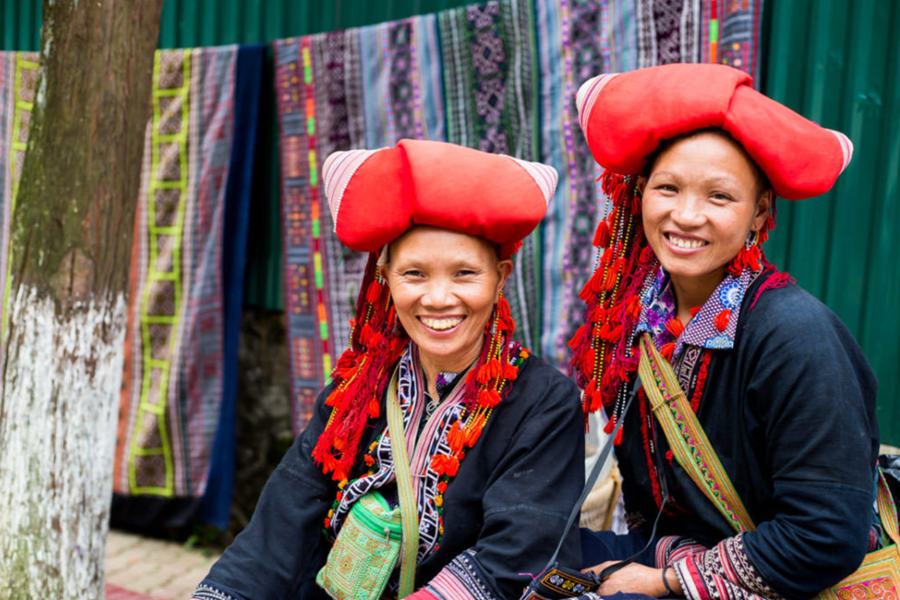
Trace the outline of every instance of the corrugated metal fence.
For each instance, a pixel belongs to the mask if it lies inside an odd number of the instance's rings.
[[[862,346],[880,380],[878,414],[884,443],[900,445],[900,292],[900,210],[898,182],[900,175],[900,3],[895,0],[777,0],[770,2],[768,39],[764,52],[764,92],[824,126],[846,132],[855,146],[854,159],[830,194],[801,204],[780,200],[777,227],[770,242],[769,258],[796,277],[799,284],[822,300],[840,316]]]
[[[768,0],[763,54],[764,92],[822,124],[848,133],[856,148],[855,158],[833,192],[816,200],[798,204],[780,201],[777,228],[767,248],[770,258],[838,313],[860,342],[880,378],[879,417],[884,442],[900,446],[900,404],[895,391],[900,383],[900,270],[894,238],[900,236],[900,208],[898,190],[900,167],[900,3],[895,0]],[[180,47],[263,42],[291,36],[370,24],[467,4],[468,0],[335,0],[331,2],[276,0],[165,0],[159,47]],[[248,264],[248,302],[274,308],[281,308],[281,260],[277,205],[278,171],[273,98],[266,98],[269,113],[261,129],[258,162],[267,171],[257,178]],[[0,0],[0,50],[36,50],[39,42],[40,6],[39,0]]]

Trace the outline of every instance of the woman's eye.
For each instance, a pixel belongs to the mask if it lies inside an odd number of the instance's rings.
[[[415,278],[422,277],[423,273],[421,271],[415,270],[409,270],[402,272],[405,277]]]
[[[715,192],[710,196],[714,199],[720,201],[727,202],[732,200],[731,196],[725,193],[719,192]]]
[[[464,277],[468,277],[476,275],[476,272],[473,270],[461,270],[457,272],[457,276]]]
[[[671,184],[660,184],[654,187],[656,188],[654,189],[664,192],[674,193],[677,192],[677,188]]]

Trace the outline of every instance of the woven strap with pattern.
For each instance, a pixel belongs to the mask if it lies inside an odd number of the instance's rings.
[[[414,592],[415,574],[418,548],[419,528],[416,499],[414,493],[403,423],[403,418],[397,392],[398,378],[396,370],[388,389],[388,424],[400,502],[402,526],[402,547],[400,561],[400,575],[399,598],[404,598]],[[414,429],[416,424],[411,425]]]

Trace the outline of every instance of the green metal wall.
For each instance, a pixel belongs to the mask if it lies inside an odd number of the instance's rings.
[[[896,391],[900,385],[900,270],[897,259],[900,228],[900,1],[894,0],[767,0],[763,72],[766,93],[827,127],[848,133],[856,148],[854,159],[832,193],[805,203],[780,202],[777,228],[767,248],[770,258],[797,278],[799,283],[834,309],[860,341],[880,380],[879,416],[884,442],[900,446],[900,403]],[[467,4],[468,0],[216,0],[165,0],[159,47],[180,47],[259,42],[320,31],[370,24]],[[278,220],[278,168],[273,97],[268,89],[267,113],[261,127],[258,163],[264,171],[258,176],[252,212],[247,298],[250,303],[276,308],[282,307],[280,239]],[[0,50],[36,50],[39,42],[40,8],[39,0],[0,0]]]
[[[767,4],[769,16],[767,45],[764,50],[764,92],[822,125],[847,133],[855,147],[854,158],[832,192],[821,198],[799,203],[780,201],[777,227],[767,248],[770,259],[796,277],[799,284],[825,302],[841,317],[863,348],[879,378],[878,416],[884,444],[900,445],[900,267],[897,256],[900,249],[900,89],[900,3],[895,0],[773,0]]]

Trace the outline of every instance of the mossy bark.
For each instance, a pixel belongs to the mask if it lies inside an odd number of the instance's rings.
[[[44,0],[39,73],[28,144],[11,227],[10,276],[0,412],[0,534],[0,598],[102,598],[106,531],[111,494],[115,415],[121,376],[128,271],[145,130],[149,118],[153,59],[163,0]]]

